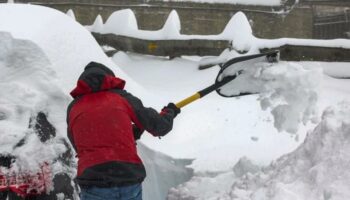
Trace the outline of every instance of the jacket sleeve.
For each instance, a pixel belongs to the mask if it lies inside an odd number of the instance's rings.
[[[129,93],[123,90],[118,90],[120,91],[116,91],[123,97],[124,97],[131,106],[134,114],[136,114],[131,118],[138,128],[143,129],[144,129],[152,134],[152,135],[157,136],[163,136],[165,135],[172,130],[173,125],[174,113],[170,110],[163,111],[159,114],[155,109],[148,107],[144,107],[144,106],[141,101],[141,100]]]
[[[66,118],[67,126],[67,136],[69,140],[75,151],[77,151],[74,140],[73,135],[72,131],[71,133],[70,124],[69,115],[72,108],[75,103],[76,103],[77,99],[76,99],[72,101],[67,108]]]

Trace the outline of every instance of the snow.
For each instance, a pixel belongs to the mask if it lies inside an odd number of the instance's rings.
[[[69,16],[62,13],[56,10],[41,6],[31,6],[20,4],[15,4],[11,5],[5,4],[0,4],[0,31],[10,32],[14,38],[30,40],[39,46],[46,55],[51,63],[55,73],[61,83],[62,89],[67,95],[74,86],[75,86],[77,77],[79,76],[85,66],[92,60],[105,64],[107,66],[115,66],[109,59],[108,60],[102,50],[96,48],[98,44],[89,32]],[[61,45],[63,44],[75,44],[73,45]],[[68,70],[69,75],[66,74]]]
[[[260,95],[259,101],[263,110],[270,109],[273,117],[274,117],[274,126],[280,131],[286,131],[290,133],[296,133],[300,123],[306,124],[309,122],[317,122],[317,105],[319,85],[322,78],[322,71],[318,68],[310,69],[306,69],[301,65],[295,63],[291,64],[287,62],[279,62],[278,64],[256,63],[251,63],[254,61],[245,61],[227,68],[221,73],[221,79],[227,76],[235,74],[242,70],[245,70],[237,78],[220,89],[220,93],[230,96],[231,95],[237,95],[244,92],[259,93]]]
[[[249,43],[253,38],[253,32],[249,22],[247,18],[243,12],[237,12],[230,20],[223,31],[220,35],[220,37],[225,38],[232,38],[232,46],[239,50],[244,49],[250,49],[250,46],[247,46]]]
[[[163,32],[164,36],[165,39],[170,38],[168,39],[179,37],[181,28],[181,24],[180,19],[176,11],[174,10],[172,10],[169,15],[162,29],[164,33]]]
[[[350,148],[349,136],[350,132],[350,102],[342,102],[337,105],[327,108],[322,115],[322,120],[316,128],[308,134],[304,142],[294,151],[280,158],[267,167],[260,170],[251,170],[246,172],[243,176],[236,172],[235,170],[217,175],[213,178],[207,177],[193,177],[190,181],[171,190],[169,195],[169,199],[226,199],[258,200],[267,199],[272,200],[283,199],[287,200],[291,199],[308,199],[312,200],[325,199],[343,200],[350,198],[349,185],[350,172],[347,170],[350,166],[349,156]],[[217,186],[216,181],[223,185],[227,184],[231,185],[228,190],[227,187],[220,187],[220,193],[210,194],[216,189],[209,186]],[[193,190],[188,190],[193,185],[197,185]],[[208,179],[211,180],[208,184]]]
[[[138,149],[147,169],[148,176],[143,186],[145,199],[160,200],[165,199],[170,188],[168,199],[268,199],[349,199],[349,162],[350,104],[342,101],[350,101],[349,79],[334,79],[350,75],[349,63],[304,62],[281,62],[277,64],[258,64],[246,69],[246,81],[257,79],[257,85],[250,81],[249,86],[263,86],[257,91],[264,91],[264,96],[254,95],[238,98],[225,98],[213,93],[183,108],[174,123],[174,130],[160,140],[145,133],[138,144]],[[69,16],[52,9],[39,6],[11,4],[0,4],[0,89],[0,151],[19,156],[17,168],[35,169],[40,162],[50,160],[66,150],[60,139],[66,139],[65,109],[71,99],[68,95],[86,64],[92,60],[102,63],[112,68],[116,74],[127,81],[127,90],[142,99],[145,105],[160,109],[169,102],[176,102],[214,83],[219,67],[214,67],[206,70],[198,71],[198,65],[205,63],[216,63],[239,55],[236,51],[225,50],[220,57],[205,58],[195,57],[185,57],[172,59],[119,52],[111,59],[106,57],[90,33]],[[29,120],[37,111],[43,111],[48,115],[48,119],[56,128],[57,136],[42,144],[28,126]],[[250,37],[251,30],[243,13],[234,16],[222,35],[233,34],[240,38]],[[170,33],[176,36],[181,27],[176,12],[172,12],[163,28],[155,32],[141,31],[148,38],[161,36],[165,38]],[[120,29],[113,25],[115,20],[133,36],[137,35],[137,24],[132,12],[126,10],[118,14],[120,16],[102,26],[109,24],[110,29]],[[257,47],[272,45],[271,40],[252,38],[235,46],[249,49],[248,54],[256,53]],[[27,143],[14,151],[10,148],[24,135],[28,135]],[[74,175],[74,167],[65,168],[56,164],[55,171],[71,170],[69,174]],[[317,115],[321,121],[316,125],[307,122],[312,119]],[[318,44],[339,45],[335,41],[319,41]],[[102,19],[97,19],[94,28],[101,29]],[[232,28],[237,26],[245,27],[241,34]],[[237,68],[230,68],[226,75],[232,74]],[[292,112],[279,112],[289,106]],[[265,79],[269,80],[268,84],[258,84]],[[289,42],[296,43],[301,40],[290,39]],[[295,120],[280,121],[282,117]],[[274,123],[278,125],[281,133],[275,128]],[[347,45],[348,41],[344,40],[343,45]],[[283,99],[274,99],[275,95]],[[297,133],[290,134],[283,130]],[[265,112],[262,106],[268,108]],[[57,194],[62,199],[63,194]]]
[[[92,32],[98,32],[102,31],[103,27],[103,20],[101,16],[102,15],[98,15],[95,20],[93,24],[90,28],[89,30]]]
[[[62,110],[68,100],[67,96],[63,92],[57,84],[56,75],[51,75],[53,71],[50,67],[49,60],[43,51],[35,44],[30,41],[14,39],[9,33],[0,32],[0,47],[1,51],[0,64],[0,69],[2,72],[0,78],[0,111],[2,117],[0,123],[0,151],[2,155],[11,155],[17,157],[9,173],[14,173],[18,174],[26,172],[35,173],[39,171],[45,162],[51,165],[51,170],[54,174],[63,172],[68,173],[72,176],[71,170],[66,170],[62,163],[54,161],[63,153],[67,150],[62,140],[62,133],[65,132],[64,127],[58,125],[56,130],[60,135],[45,143],[40,142],[30,121],[36,118],[36,113],[43,112],[48,114],[49,121],[57,122],[57,120],[64,117]],[[25,144],[21,146],[17,145],[23,140]],[[1,168],[2,173],[9,170]]]
[[[138,29],[137,21],[135,16],[132,10],[130,9],[124,9],[126,10],[122,10],[114,12],[107,20],[102,31],[102,33],[119,33],[123,35],[127,34],[134,31]]]

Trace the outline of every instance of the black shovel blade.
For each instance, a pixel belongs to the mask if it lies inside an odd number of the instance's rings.
[[[224,97],[233,97],[244,96],[258,93],[262,90],[262,86],[261,81],[255,81],[254,75],[256,68],[262,65],[278,61],[278,51],[271,51],[271,52],[256,54],[234,58],[224,63],[215,80],[215,85],[221,85],[215,90],[218,94]]]

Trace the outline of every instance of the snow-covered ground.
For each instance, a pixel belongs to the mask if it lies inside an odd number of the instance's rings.
[[[350,77],[349,63],[295,62],[282,62],[270,66],[250,67],[250,79],[246,79],[246,84],[253,85],[248,81],[256,79],[278,84],[266,84],[262,91],[275,97],[283,97],[283,100],[269,96],[254,95],[238,98],[225,98],[213,93],[185,107],[176,119],[173,131],[160,140],[145,133],[137,146],[146,165],[148,176],[144,185],[144,196],[146,200],[164,200],[170,187],[169,199],[255,199],[316,199],[350,199],[349,171],[349,112],[350,98],[349,79],[336,79],[332,77]],[[68,94],[86,64],[93,60],[104,64],[112,68],[116,74],[127,81],[126,89],[143,100],[145,105],[160,109],[169,102],[176,102],[213,83],[219,70],[218,66],[200,72],[197,67],[204,61],[200,57],[186,57],[172,59],[119,52],[110,59],[106,56],[88,31],[69,16],[52,9],[37,6],[0,4],[1,65],[1,90],[0,113],[4,113],[0,119],[0,139],[7,138],[9,130],[18,138],[26,132],[30,114],[44,109],[48,115],[48,119],[56,128],[57,139],[41,148],[50,148],[52,154],[44,155],[53,158],[66,150],[57,140],[66,137],[65,107],[70,101]],[[276,129],[276,116],[285,116],[270,114],[273,109],[282,105],[281,101],[292,107],[291,111],[300,111],[288,116],[298,120],[291,127],[299,129],[294,133],[280,132]],[[314,114],[319,121],[306,117],[301,113]],[[0,151],[10,153],[6,145],[1,145]],[[234,52],[222,54],[222,59],[226,59],[225,55],[238,55]],[[26,151],[30,152],[34,143],[28,143]],[[307,112],[309,107],[319,112]],[[27,56],[18,56],[27,51]],[[21,118],[24,123],[17,123]],[[311,100],[303,102],[303,98]],[[323,75],[318,73],[323,69]],[[188,163],[191,169],[185,167]],[[277,122],[284,127],[283,123]]]

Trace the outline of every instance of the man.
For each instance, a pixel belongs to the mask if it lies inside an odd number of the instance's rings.
[[[70,93],[74,99],[69,106],[67,112],[68,136],[77,153],[78,163],[77,181],[81,189],[81,200],[109,199],[120,200],[128,199],[141,200],[142,196],[141,184],[146,175],[145,169],[137,153],[135,140],[139,139],[143,131],[146,130],[155,136],[165,136],[172,128],[173,120],[180,111],[173,103],[163,108],[160,114],[154,109],[144,107],[140,100],[124,90],[125,81],[116,77],[110,69],[103,65],[95,62],[91,62],[86,66],[84,71],[79,78],[76,88]]]

